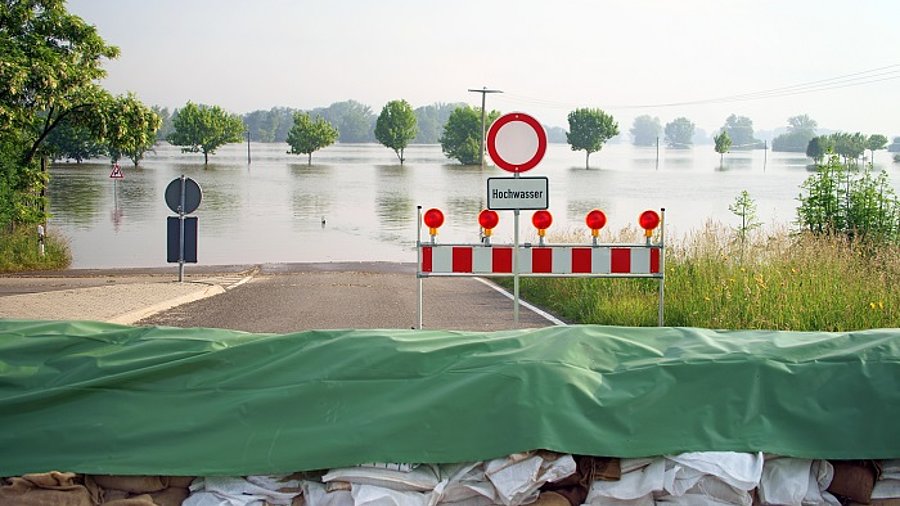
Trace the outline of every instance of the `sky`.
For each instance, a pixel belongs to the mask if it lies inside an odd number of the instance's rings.
[[[106,41],[121,48],[121,57],[104,65],[109,73],[102,84],[113,93],[135,92],[144,103],[175,108],[189,101],[220,106],[236,114],[282,106],[308,110],[351,98],[370,106],[376,115],[387,101],[404,98],[414,107],[440,102],[465,102],[480,107],[481,95],[466,90],[486,87],[504,92],[487,96],[487,108],[530,113],[546,125],[567,127],[567,113],[579,107],[598,107],[613,115],[625,133],[636,116],[650,114],[664,124],[683,115],[708,132],[720,128],[731,113],[749,117],[757,131],[786,127],[788,117],[807,113],[823,128],[900,137],[900,3],[896,0],[724,0],[614,0],[573,1],[523,0],[388,0],[370,1],[242,0],[69,0],[68,9],[95,26]]]

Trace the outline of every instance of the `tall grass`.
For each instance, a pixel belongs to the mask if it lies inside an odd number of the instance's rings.
[[[47,236],[45,240],[45,253],[42,257],[39,252],[39,245],[37,233],[23,227],[13,231],[5,230],[0,231],[0,273],[17,272],[31,270],[39,270],[62,269],[68,267],[71,262],[71,254],[67,241],[52,235]]]
[[[751,236],[742,247],[732,231],[720,225],[708,224],[705,229],[666,245],[665,324],[669,326],[688,326],[712,328],[840,331],[869,328],[900,327],[900,247],[851,242],[845,237],[807,234],[793,235],[785,231],[759,232]],[[522,278],[521,296],[571,321],[582,323],[639,326],[656,326],[658,280],[547,278]]]

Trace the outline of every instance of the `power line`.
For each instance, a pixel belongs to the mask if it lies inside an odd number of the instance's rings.
[[[738,102],[760,100],[792,96],[873,84],[886,81],[900,79],[900,64],[890,65],[838,76],[780,87],[724,96],[675,102],[668,102],[652,104],[605,105],[606,109],[642,109]],[[506,91],[506,96],[518,102],[553,108],[568,109],[585,105],[521,95]]]

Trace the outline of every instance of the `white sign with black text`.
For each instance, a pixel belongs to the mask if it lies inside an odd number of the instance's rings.
[[[496,177],[487,179],[487,208],[493,210],[534,210],[547,209],[549,205],[549,183],[547,177]]]

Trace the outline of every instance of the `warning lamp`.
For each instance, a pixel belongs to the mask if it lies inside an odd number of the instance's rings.
[[[653,230],[659,226],[660,218],[656,212],[652,210],[642,212],[639,218],[639,224],[645,231],[645,235],[648,239],[652,236]]]
[[[431,208],[425,212],[423,220],[425,225],[429,227],[429,232],[432,238],[437,234],[437,229],[444,223],[444,215],[439,209]]]
[[[538,234],[541,239],[543,239],[546,230],[552,223],[552,217],[551,213],[545,210],[538,210],[533,214],[532,218],[532,222],[534,226],[538,229]]]
[[[479,212],[478,219],[479,225],[483,228],[485,237],[490,237],[493,228],[495,228],[499,222],[499,214],[495,211],[486,209]]]
[[[586,216],[585,221],[594,238],[598,237],[600,229],[602,229],[605,225],[607,220],[604,212],[597,209],[592,209]]]

